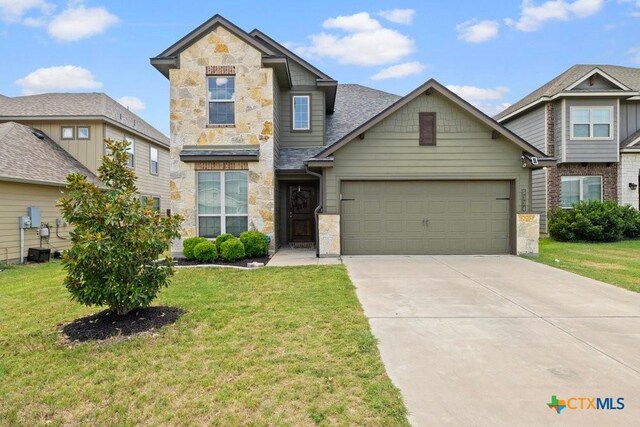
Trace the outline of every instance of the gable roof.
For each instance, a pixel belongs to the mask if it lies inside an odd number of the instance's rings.
[[[39,118],[40,119],[63,119],[73,117],[104,119],[115,125],[125,128],[134,133],[140,134],[164,146],[169,147],[169,138],[118,102],[103,93],[50,93],[36,95],[0,98],[0,119],[14,120]]]
[[[640,91],[640,68],[636,68],[610,65],[581,64],[573,66],[552,80],[540,87],[495,116],[496,120],[501,121],[516,112],[547,97],[553,97],[573,87],[595,72],[618,86],[622,85],[621,90]]]
[[[33,183],[48,185],[66,185],[66,176],[71,173],[79,173],[87,176],[91,182],[100,185],[98,178],[89,170],[43,133],[35,129],[14,122],[0,123],[0,180]]]
[[[622,141],[620,145],[622,150],[627,149],[640,149],[640,130],[637,130],[637,131],[630,135],[624,140]]]
[[[547,159],[546,155],[508,129],[503,126],[433,79],[431,79],[417,88],[406,96],[401,98],[364,123],[347,133],[334,143],[326,148],[315,157],[318,159],[327,158],[340,148],[348,143],[358,136],[396,112],[413,100],[424,93],[432,90],[436,91],[452,102],[495,131],[504,136],[508,140],[521,148],[526,152],[541,159]]]

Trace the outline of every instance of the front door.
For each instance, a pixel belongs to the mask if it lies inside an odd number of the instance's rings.
[[[315,222],[314,211],[317,206],[316,193],[315,187],[307,185],[290,185],[288,190],[289,242],[314,242],[315,238]]]

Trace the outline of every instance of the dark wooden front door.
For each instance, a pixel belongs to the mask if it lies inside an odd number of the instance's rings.
[[[289,242],[314,242],[315,238],[315,222],[314,211],[317,206],[316,191],[315,186],[303,185],[290,185],[288,191]]]

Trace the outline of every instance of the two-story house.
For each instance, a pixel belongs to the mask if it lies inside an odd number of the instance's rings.
[[[540,150],[491,119],[432,79],[403,97],[356,85],[343,85],[258,30],[246,32],[217,14],[151,60],[151,64],[169,79],[171,158],[170,182],[172,211],[184,216],[181,239],[199,235],[212,239],[223,232],[237,234],[254,228],[271,236],[271,251],[283,245],[315,245],[319,256],[358,254],[514,253],[533,250],[527,244],[537,240],[537,220],[533,239],[525,234],[530,227],[516,225],[536,218],[528,214],[531,170],[555,163]],[[175,241],[173,252],[181,252],[182,239]]]
[[[496,116],[496,120],[549,156],[557,158],[557,166],[533,171],[532,211],[541,214],[541,232],[546,233],[546,212],[559,207],[568,208],[574,203],[583,200],[611,200],[638,208],[640,202],[638,189],[640,168],[640,69],[609,65],[576,65],[523,98]]]
[[[24,247],[45,245],[59,250],[68,248],[67,227],[55,205],[65,184],[64,176],[72,172],[82,172],[94,179],[105,151],[105,139],[124,140],[129,141],[129,166],[136,172],[138,188],[142,199],[150,198],[158,211],[164,212],[170,208],[169,197],[169,139],[159,131],[122,105],[103,93],[51,93],[38,95],[13,97],[0,96],[0,125],[4,123],[0,143],[5,150],[2,154],[4,162],[0,175],[0,257],[12,260],[21,257],[17,217],[27,215],[27,207],[37,207],[41,209],[41,224],[32,223],[25,231]],[[39,236],[40,224],[56,225],[56,232],[43,241]],[[25,146],[24,150],[10,150],[20,145]],[[47,160],[43,153],[51,154],[51,160]]]

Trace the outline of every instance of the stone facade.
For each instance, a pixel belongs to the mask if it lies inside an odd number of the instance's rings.
[[[622,206],[628,204],[638,209],[640,202],[639,197],[640,188],[632,189],[628,186],[631,182],[639,186],[640,162],[640,153],[623,153],[621,156],[618,187],[620,197],[619,202]]]
[[[340,241],[340,215],[334,214],[320,214],[318,219],[319,225],[319,257],[339,257],[341,252]]]
[[[517,255],[532,256],[539,256],[539,243],[540,231],[539,223],[540,217],[538,214],[526,213],[517,213]]]
[[[561,176],[586,176],[590,175],[603,177],[603,198],[606,200],[618,201],[617,191],[618,187],[618,164],[614,163],[563,163],[548,169],[548,195],[548,210],[559,208],[561,204]]]
[[[273,124],[274,120],[273,101],[274,86],[273,69],[262,67],[262,56],[260,52],[231,33],[221,26],[217,26],[207,35],[201,38],[182,52],[179,59],[180,68],[170,70],[170,122],[171,144],[170,187],[173,213],[183,215],[182,238],[195,236],[197,232],[196,170],[194,163],[181,162],[180,153],[185,146],[252,146],[260,148],[258,162],[248,162],[249,229],[256,229],[274,237],[274,145]],[[208,75],[235,74],[235,125],[213,126],[208,124]],[[173,251],[182,251],[182,240],[174,242]]]

